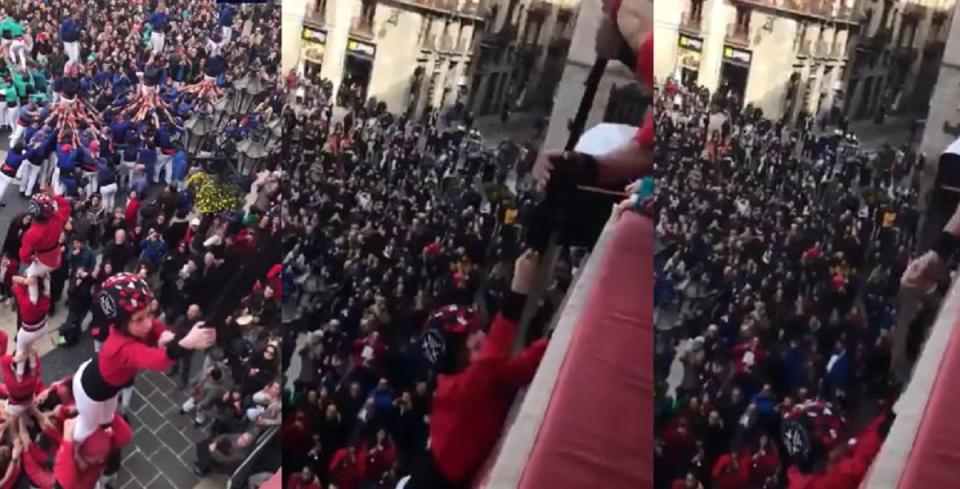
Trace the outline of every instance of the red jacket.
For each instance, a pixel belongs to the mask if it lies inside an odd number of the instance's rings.
[[[718,457],[712,469],[711,474],[712,487],[715,489],[740,489],[746,487],[749,481],[749,468],[743,456],[738,461],[739,463],[735,470],[731,465],[733,458],[729,452]]]
[[[60,248],[60,240],[65,225],[69,218],[71,211],[71,206],[62,196],[58,195],[54,197],[57,204],[57,209],[51,218],[42,222],[34,220],[23,236],[19,256],[22,263],[30,264],[35,258],[44,265],[55,269],[60,267],[62,255]]]
[[[354,463],[349,462],[348,451],[346,448],[340,448],[333,456],[329,465],[330,473],[329,479],[332,484],[336,485],[338,489],[357,489],[366,472],[365,467],[365,461],[357,452]]]
[[[653,33],[649,33],[644,39],[637,55],[636,72],[642,83],[649,86],[653,86]],[[653,110],[648,110],[642,125],[635,135],[635,139],[643,148],[652,149],[654,145],[654,129]]]
[[[41,450],[37,444],[33,443],[29,445],[22,458],[23,468],[33,486],[43,489],[52,489],[55,479],[53,472],[53,467],[49,466],[48,461],[49,456],[56,454],[62,442],[62,436],[61,431],[52,426],[44,429],[44,434],[53,442],[49,451]]]
[[[874,458],[880,450],[882,442],[878,429],[883,422],[885,415],[876,418],[869,424],[851,452],[846,455],[822,474],[805,474],[801,472],[794,466],[788,470],[789,489],[857,489],[865,476]]]
[[[299,473],[295,473],[290,475],[284,487],[290,489],[324,489],[320,482],[315,479],[311,483],[306,483],[302,482],[301,478]]]
[[[276,264],[267,272],[267,280],[274,290],[274,298],[278,303],[282,302],[282,264]]]
[[[29,290],[28,286],[18,284],[13,286],[12,290],[17,302],[19,315],[24,327],[27,331],[36,331],[43,328],[46,324],[50,307],[50,297],[45,295],[40,295],[36,304],[31,303],[29,296]]]
[[[367,473],[367,477],[371,480],[375,481],[379,480],[382,475],[393,467],[397,460],[396,448],[392,442],[386,442],[383,449],[371,454],[371,452],[375,445],[371,446],[366,444],[357,451],[357,457],[361,457],[366,461]]]
[[[131,229],[135,228],[138,222],[138,218],[140,203],[139,199],[130,199],[126,207],[125,212],[125,220],[129,228]]]
[[[431,451],[439,471],[452,483],[461,484],[468,482],[482,466],[499,438],[516,390],[530,382],[535,374],[547,345],[546,339],[541,339],[516,356],[511,356],[512,346],[517,333],[517,322],[501,315],[494,320],[478,358],[474,359],[464,370],[454,375],[439,375],[432,405],[430,429]]]
[[[56,456],[54,467],[54,477],[63,489],[93,489],[96,485],[105,468],[105,464],[90,466],[81,472],[77,466],[74,456],[74,441],[70,440],[61,444]],[[132,439],[132,430],[123,418],[119,415],[114,415],[111,426],[112,430],[112,445],[114,450],[118,450],[127,444]]]
[[[18,379],[15,370],[16,366],[13,361],[13,356],[8,354],[0,358],[0,370],[8,398],[8,403],[15,405],[32,405],[35,394],[40,392],[43,388],[40,379],[40,372],[41,370],[39,361],[35,362],[35,367]]]
[[[116,387],[124,386],[133,382],[137,373],[141,370],[163,371],[173,366],[177,360],[170,359],[167,355],[166,349],[157,346],[160,336],[167,329],[161,321],[153,320],[153,329],[146,339],[140,340],[112,329],[99,354],[99,367],[104,380],[109,384]]]

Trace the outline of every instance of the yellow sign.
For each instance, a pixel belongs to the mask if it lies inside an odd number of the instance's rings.
[[[325,51],[325,45],[323,44],[304,40],[301,49],[302,56],[309,62],[322,64]]]

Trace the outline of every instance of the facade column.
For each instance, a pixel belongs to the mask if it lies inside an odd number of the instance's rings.
[[[300,59],[301,39],[301,33],[303,26],[303,21],[306,10],[306,0],[284,0],[282,4],[282,15],[281,26],[282,30],[281,41],[281,59],[282,75],[286,75],[290,70],[297,67]]]
[[[354,17],[359,15],[360,2],[346,2],[334,1],[328,7],[327,13],[329,19],[327,23],[328,29],[322,76],[332,82],[334,97],[338,92],[343,76],[347,45],[351,25]]]
[[[723,0],[705,0],[703,5],[705,21],[703,27],[703,49],[698,79],[699,83],[714,93],[719,86],[720,76],[727,25],[726,7]]]

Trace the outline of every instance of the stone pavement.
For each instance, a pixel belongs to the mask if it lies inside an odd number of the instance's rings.
[[[190,468],[195,456],[195,443],[207,437],[202,431],[194,427],[190,417],[179,415],[179,406],[186,398],[187,393],[176,388],[175,382],[160,372],[145,372],[138,376],[128,418],[134,432],[133,441],[123,450],[123,461],[116,489],[210,489],[226,487],[226,475],[214,475],[201,480],[194,475]],[[70,348],[55,348],[42,358],[43,382],[52,382],[74,373],[78,365],[93,356],[93,341],[86,336],[78,345]],[[194,367],[199,368],[200,361],[195,358]]]

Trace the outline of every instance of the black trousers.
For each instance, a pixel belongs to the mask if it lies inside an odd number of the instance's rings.
[[[404,489],[467,489],[467,484],[457,484],[450,481],[439,471],[432,455],[429,451],[424,451],[415,463],[411,474],[411,478]]]

